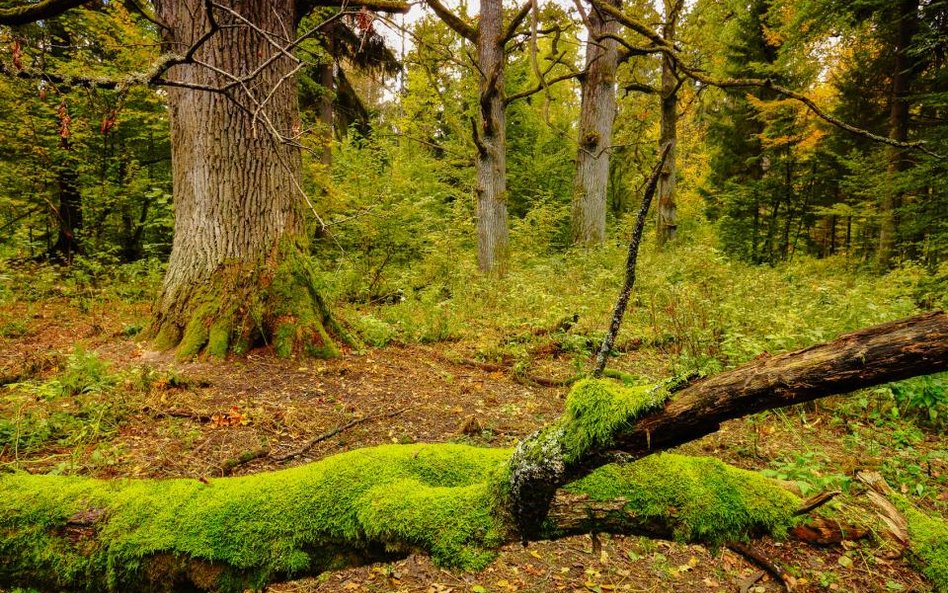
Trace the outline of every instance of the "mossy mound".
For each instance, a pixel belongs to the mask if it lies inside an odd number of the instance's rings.
[[[624,512],[636,516],[640,522],[667,528],[670,537],[683,542],[697,542],[714,546],[756,534],[784,535],[801,503],[798,497],[780,487],[772,480],[754,472],[738,469],[712,458],[693,457],[664,453],[650,456],[630,464],[605,466],[585,478],[566,486],[567,491],[589,495],[592,500],[607,501],[619,498],[626,500]]]
[[[911,551],[918,557],[921,572],[931,581],[937,591],[944,593],[948,593],[948,522],[943,518],[930,516],[916,508],[904,497],[893,494],[892,499],[896,506],[905,516],[908,526]]]
[[[253,346],[270,344],[281,357],[302,354],[324,358],[335,357],[339,351],[334,338],[357,345],[356,340],[335,321],[322,297],[319,278],[303,247],[288,240],[286,244],[259,261],[229,263],[221,266],[203,281],[192,286],[165,287],[157,317],[152,328],[156,346],[161,349],[175,348],[179,359],[188,359],[201,354],[222,358],[229,353],[242,354]]]
[[[567,398],[565,412],[554,428],[563,432],[560,440],[564,449],[564,461],[571,464],[591,451],[600,450],[611,445],[616,436],[625,428],[630,428],[638,418],[661,405],[668,397],[667,391],[660,385],[625,386],[610,380],[586,379],[578,382],[571,390]]]
[[[55,589],[131,590],[162,576],[167,557],[201,558],[218,568],[211,590],[258,588],[275,578],[319,572],[350,563],[350,553],[384,557],[385,551],[424,550],[444,565],[478,569],[493,557],[489,552],[503,542],[503,528],[493,513],[487,485],[509,458],[510,451],[451,445],[393,445],[346,452],[309,465],[253,476],[212,480],[126,480],[104,481],[83,478],[16,474],[0,477],[0,583],[31,583],[41,574],[45,585]],[[84,516],[88,527],[74,527]]]

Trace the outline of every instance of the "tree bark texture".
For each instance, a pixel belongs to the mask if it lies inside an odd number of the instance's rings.
[[[586,51],[586,68],[582,83],[582,95],[578,134],[578,147],[572,207],[572,237],[575,244],[592,245],[601,243],[605,237],[606,204],[613,125],[617,110],[616,93],[616,73],[618,62],[617,40],[606,36],[618,34],[619,25],[616,20],[593,5],[589,13],[589,27]],[[618,9],[621,5],[621,0],[605,0]]]
[[[505,68],[503,7],[501,0],[482,0],[480,7],[480,19],[477,31],[477,51],[480,74],[479,122],[475,130],[475,142],[477,146],[476,175],[478,261],[481,271],[492,272],[505,259],[508,242],[507,192],[506,179],[506,129],[504,105],[504,72]]]
[[[223,3],[226,8],[214,8],[202,0],[163,0],[156,2],[157,16],[170,27],[162,34],[165,51],[181,54],[193,51],[195,63],[174,66],[168,75],[174,82],[212,88],[231,87],[226,93],[175,87],[167,89],[171,123],[175,225],[172,251],[158,304],[155,327],[160,346],[180,345],[179,354],[189,356],[204,351],[219,355],[260,342],[274,342],[285,353],[294,348],[288,342],[312,344],[315,349],[332,350],[323,325],[327,314],[312,286],[310,272],[299,272],[305,249],[300,182],[301,158],[298,147],[282,138],[293,138],[301,131],[293,60],[278,49],[296,34],[294,0],[230,0]],[[293,284],[305,298],[288,306]],[[288,259],[296,270],[276,280]],[[295,336],[290,327],[304,325]]]
[[[659,146],[671,146],[659,180],[657,207],[657,241],[660,248],[675,238],[677,227],[677,207],[675,199],[676,183],[677,124],[678,120],[678,92],[679,85],[673,60],[668,55],[662,55],[661,93],[661,117]],[[677,20],[681,7],[681,0],[664,0],[665,21],[662,32],[663,39],[673,46],[675,40]]]

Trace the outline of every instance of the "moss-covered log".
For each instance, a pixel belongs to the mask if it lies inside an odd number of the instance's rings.
[[[375,447],[343,453],[306,466],[255,476],[204,481],[93,480],[88,478],[16,474],[0,476],[0,585],[29,586],[45,590],[144,591],[238,591],[285,579],[422,551],[444,565],[476,569],[488,562],[501,544],[520,539],[551,538],[589,530],[644,534],[715,543],[759,532],[782,532],[800,502],[776,483],[709,459],[692,459],[666,454],[619,465],[607,465],[605,460],[628,460],[708,434],[722,420],[891,380],[941,371],[948,367],[948,316],[939,312],[851,334],[831,343],[772,358],[763,358],[728,373],[693,384],[673,396],[661,387],[623,387],[607,381],[583,381],[571,391],[564,416],[511,451],[441,444]]]
[[[603,383],[590,381],[578,383],[568,399],[566,413],[556,422],[520,442],[511,462],[509,501],[510,512],[526,540],[537,536],[557,489],[580,478],[597,468],[618,459],[629,461],[700,438],[717,430],[721,422],[765,410],[787,406],[901,379],[948,370],[948,314],[935,312],[872,327],[842,336],[834,341],[776,356],[762,356],[739,368],[687,385],[672,396],[661,386],[621,389],[605,388]]]
[[[95,480],[87,478],[17,474],[0,477],[0,584],[49,590],[136,591],[240,591],[272,582],[352,565],[395,558],[417,550],[428,554],[442,565],[473,569],[484,567],[501,545],[516,536],[507,526],[498,500],[511,451],[444,444],[440,445],[394,445],[356,450],[295,468],[255,476],[209,480]],[[589,530],[629,532],[715,543],[758,532],[781,532],[789,523],[800,501],[771,480],[712,460],[662,454],[630,466],[606,466],[565,490],[562,506],[545,526],[543,537],[557,537]]]

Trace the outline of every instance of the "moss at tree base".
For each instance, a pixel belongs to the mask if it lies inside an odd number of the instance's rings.
[[[302,248],[289,242],[264,261],[236,262],[221,266],[199,285],[169,289],[167,285],[153,328],[156,347],[164,350],[175,348],[179,359],[188,359],[201,354],[222,358],[229,353],[242,354],[253,346],[271,345],[280,357],[302,354],[325,358],[338,356],[337,338],[352,344],[356,341],[336,323],[322,297],[318,276]]]

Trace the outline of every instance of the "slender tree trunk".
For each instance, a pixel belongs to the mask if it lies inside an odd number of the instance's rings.
[[[677,227],[677,205],[675,200],[676,182],[677,127],[678,115],[678,83],[673,61],[667,56],[663,56],[661,83],[661,122],[659,146],[663,146],[667,144],[671,146],[658,186],[657,215],[657,241],[660,248],[667,243],[675,238]],[[663,39],[674,45],[678,17],[682,6],[682,0],[664,0],[664,8],[665,20],[662,33]]]
[[[503,33],[503,8],[501,0],[482,0],[480,7],[480,17],[477,40],[478,64],[480,71],[480,120],[475,133],[477,148],[476,172],[478,259],[480,270],[487,272],[494,271],[506,256],[508,236],[506,169],[506,130],[504,106],[504,69],[505,61]]]
[[[155,328],[160,347],[179,346],[179,356],[190,356],[204,351],[219,356],[231,350],[242,351],[256,343],[272,343],[280,354],[287,355],[299,347],[327,355],[335,351],[324,327],[329,315],[316,292],[313,273],[308,264],[300,194],[301,157],[297,147],[279,141],[273,133],[293,137],[300,129],[296,81],[290,74],[294,64],[271,44],[261,31],[279,36],[295,30],[294,1],[235,0],[225,3],[254,26],[222,9],[214,9],[214,17],[221,27],[196,51],[196,57],[213,68],[197,65],[176,66],[170,73],[170,79],[193,85],[221,87],[274,58],[249,85],[239,85],[229,94],[170,87],[167,92],[171,121],[175,223],[172,251],[156,312]],[[170,27],[163,39],[167,51],[184,52],[213,27],[203,0],[162,0],[155,3],[159,18]],[[256,107],[267,98],[265,109]]]
[[[592,6],[589,13],[589,27],[586,51],[586,70],[582,82],[581,110],[578,131],[578,147],[572,207],[572,237],[574,243],[588,245],[601,243],[605,237],[606,201],[613,125],[617,110],[616,97],[617,43],[615,39],[602,37],[606,35],[617,35],[619,27],[617,21]],[[621,5],[621,0],[606,0],[618,9]]]
[[[52,246],[50,256],[66,264],[71,264],[75,255],[79,252],[80,246],[76,233],[83,227],[82,200],[78,182],[78,177],[75,170],[71,164],[64,164],[62,169],[57,173],[57,182],[59,193],[59,206],[53,213],[57,221],[57,242]]]
[[[319,66],[320,85],[322,86],[319,104],[319,120],[322,127],[324,146],[323,144],[320,160],[322,164],[328,167],[332,165],[332,144],[334,133],[334,111],[333,106],[335,90],[335,81],[334,70],[335,66],[334,51],[335,24],[330,24],[327,29],[324,36],[325,40],[325,48],[329,61]]]
[[[897,0],[894,52],[894,68],[892,78],[892,91],[890,101],[889,128],[889,138],[905,143],[908,139],[910,119],[909,115],[911,86],[914,75],[913,61],[908,52],[914,36],[918,29],[918,0]],[[897,186],[899,174],[911,168],[911,163],[905,149],[888,146],[887,153],[889,183],[882,202],[878,259],[879,267],[885,269],[890,267],[894,256],[899,228],[898,211],[902,205],[903,193]]]

